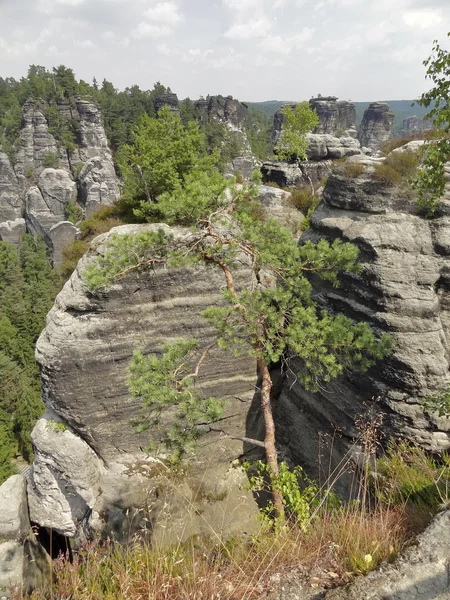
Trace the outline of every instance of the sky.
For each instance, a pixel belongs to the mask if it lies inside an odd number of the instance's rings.
[[[450,0],[0,0],[0,77],[20,78],[25,75],[30,64],[44,65],[48,68],[62,64],[73,69],[77,77],[91,82],[94,76],[100,82],[105,78],[120,89],[136,84],[143,89],[151,89],[157,80],[169,87],[181,97],[194,99],[211,94],[232,95],[242,101],[284,100],[301,101],[320,94],[356,101],[414,99],[429,87],[422,62],[430,55],[435,38],[446,48],[450,48]]]

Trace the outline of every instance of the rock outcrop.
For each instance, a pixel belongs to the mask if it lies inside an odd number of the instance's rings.
[[[11,477],[0,486],[0,597],[9,599],[11,590],[22,590],[26,595],[36,588],[43,585],[49,581],[51,569],[51,559],[42,546],[38,543],[32,530],[29,518],[25,479],[20,474]]]
[[[375,102],[370,104],[364,113],[358,136],[361,146],[369,149],[373,153],[377,152],[390,137],[395,114],[391,112],[388,104],[380,102]]]
[[[23,124],[21,132],[16,165],[12,166],[6,154],[0,152],[0,239],[17,245],[26,225],[26,230],[34,235],[42,235],[48,245],[56,265],[61,263],[63,246],[77,237],[77,229],[66,221],[67,206],[78,202],[83,211],[84,217],[88,217],[102,205],[112,205],[121,195],[99,108],[90,100],[77,97],[70,102],[62,101],[52,108],[54,118],[55,112],[76,134],[76,143],[69,150],[55,138],[46,116],[49,108],[43,101],[28,100],[23,106]]]
[[[329,134],[308,133],[306,137],[308,145],[307,150],[308,159],[312,161],[340,159],[361,154],[361,147],[359,141],[355,138],[356,134],[356,130],[350,130],[339,137]]]
[[[327,134],[338,138],[342,136],[346,135],[347,130],[355,131],[356,117],[356,112],[354,104],[348,101],[340,101],[335,97],[320,97],[309,100],[310,108],[316,111],[319,119],[319,123],[313,130],[312,134]],[[283,111],[286,106],[293,108],[298,104],[294,103],[280,106],[274,114],[274,125],[272,133],[272,142],[275,148],[282,134],[284,118]]]
[[[262,178],[265,183],[272,182],[276,183],[280,188],[289,187],[299,188],[305,186],[310,186],[310,181],[315,188],[319,186],[320,182],[330,174],[332,166],[332,160],[324,160],[320,161],[303,161],[299,163],[293,163],[274,161],[268,161],[263,163],[261,167]]]
[[[370,573],[365,577],[356,578],[355,582],[344,588],[331,591],[325,595],[326,600],[375,600],[387,598],[394,600],[448,600],[450,596],[450,583],[448,574],[450,565],[450,546],[448,533],[450,529],[450,511],[445,511],[437,516],[430,525],[418,538],[415,544],[404,552],[392,565],[385,564],[378,570]]]
[[[309,100],[310,108],[316,111],[319,119],[319,125],[314,129],[313,133],[319,133],[335,135],[343,134],[347,130],[355,127],[356,121],[356,112],[355,105],[349,101],[338,100],[337,97],[332,96],[328,97],[319,97]]]
[[[209,96],[205,99],[201,99],[195,103],[195,108],[201,113],[206,113],[211,117],[227,124],[230,129],[234,129],[239,131],[243,130],[246,116],[248,108],[246,104],[242,103],[230,96],[225,97],[220,95],[215,96]]]
[[[449,323],[450,211],[448,203],[444,201],[443,216],[429,221],[417,215],[413,193],[405,187],[391,187],[377,180],[373,175],[375,165],[384,159],[359,158],[365,172],[353,178],[347,177],[343,168],[336,169],[328,179],[321,203],[312,216],[310,229],[303,234],[299,241],[324,239],[349,241],[359,246],[363,267],[362,274],[343,277],[341,286],[336,289],[319,281],[313,281],[316,300],[329,311],[343,313],[358,321],[366,321],[378,332],[389,332],[396,344],[393,354],[364,375],[349,373],[323,386],[318,393],[307,392],[289,375],[278,403],[278,433],[286,452],[294,460],[317,474],[317,460],[322,436],[333,435],[333,452],[338,460],[351,455],[352,442],[359,434],[357,423],[368,410],[367,404],[376,399],[374,411],[384,413],[382,430],[386,440],[393,435],[416,442],[432,451],[442,451],[450,446],[450,421],[424,411],[422,400],[444,388],[450,383],[449,358]],[[298,363],[292,366],[294,372],[302,367]]]
[[[201,439],[198,451],[189,461],[188,469],[174,481],[164,475],[164,467],[145,451],[148,444],[148,435],[134,433],[131,421],[139,417],[139,402],[132,398],[127,387],[128,366],[134,349],[140,349],[144,354],[161,353],[164,344],[179,338],[196,337],[202,349],[210,344],[214,334],[201,315],[202,308],[219,301],[223,274],[204,268],[160,268],[151,273],[133,274],[114,285],[109,292],[95,296],[89,293],[83,278],[85,266],[102,252],[103,244],[114,231],[120,234],[161,227],[176,236],[186,236],[186,231],[164,226],[121,226],[93,242],[95,249],[81,260],[76,270],[59,295],[47,318],[47,325],[37,344],[36,356],[41,368],[44,401],[48,411],[35,427],[32,436],[35,458],[30,476],[29,496],[31,518],[39,524],[70,536],[79,535],[81,530],[113,535],[122,539],[139,531],[166,542],[204,531],[241,533],[257,526],[252,517],[256,510],[251,494],[243,489],[245,478],[234,462],[243,452],[243,436],[256,437],[249,422],[257,419],[257,409],[251,409],[256,386],[256,369],[252,360],[213,350],[203,364],[199,384],[206,394],[224,396],[228,402],[224,418]],[[248,285],[251,280],[250,270],[244,264],[238,275],[238,285]]]
[[[180,113],[179,104],[177,94],[173,93],[168,93],[158,96],[155,100],[155,109],[158,113],[164,106],[168,106],[171,111],[178,114]]]

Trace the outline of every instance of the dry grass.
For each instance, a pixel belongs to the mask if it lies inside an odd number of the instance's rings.
[[[61,274],[64,280],[68,279],[74,271],[79,260],[88,249],[91,241],[96,236],[107,232],[114,227],[125,223],[120,218],[115,208],[108,206],[103,206],[90,217],[80,223],[81,238],[72,243],[66,245],[63,250],[63,261],[61,267]]]
[[[363,439],[360,443],[365,453],[366,463],[355,494],[359,499],[346,504],[324,501],[316,507],[306,523],[289,523],[272,529],[264,528],[252,538],[237,538],[221,541],[218,536],[193,538],[182,544],[162,548],[140,543],[124,546],[108,541],[102,544],[94,542],[86,543],[76,554],[72,564],[61,558],[55,561],[51,596],[55,600],[188,600],[250,600],[261,598],[275,586],[280,575],[293,573],[307,585],[319,586],[324,589],[344,584],[356,575],[367,573],[384,561],[391,561],[429,521],[441,505],[447,503],[450,460],[445,455],[439,464],[418,448],[401,443],[392,443],[384,457],[376,463],[375,473],[368,467],[378,446],[376,432],[379,422],[373,421],[362,425]],[[328,488],[349,468],[350,462],[347,457],[329,477]],[[43,600],[49,597],[49,590],[40,590],[31,595],[31,600]],[[25,600],[21,594],[15,594],[11,600]]]
[[[344,165],[344,171],[346,176],[352,178],[356,178],[362,175],[365,171],[365,167],[366,166],[361,163],[357,162],[346,162]]]

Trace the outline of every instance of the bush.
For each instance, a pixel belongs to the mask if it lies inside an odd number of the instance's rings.
[[[399,185],[402,181],[402,176],[394,167],[389,164],[385,163],[379,163],[375,165],[375,170],[373,176],[379,182],[389,186]]]
[[[314,203],[315,198],[313,195],[310,187],[292,188],[287,187],[282,189],[290,193],[292,197],[291,201],[293,205],[297,208],[306,216],[308,212]]]
[[[92,239],[98,235],[108,232],[112,228],[125,223],[117,216],[117,210],[115,207],[103,206],[87,219],[80,223],[81,239],[67,245],[63,250],[63,261],[61,267],[61,274],[64,280],[68,279],[75,269],[79,260],[88,249]],[[77,208],[82,209],[77,205],[72,205],[76,214]]]
[[[75,242],[67,244],[63,249],[62,256],[63,254],[63,258],[61,266],[61,274],[64,280],[67,280],[71,275],[75,269],[79,260],[89,248],[89,242],[81,240],[76,240]]]
[[[344,165],[344,171],[346,176],[352,178],[357,178],[362,175],[365,171],[365,165],[359,162],[346,162]]]
[[[47,168],[51,168],[58,169],[59,167],[59,158],[56,152],[48,152],[44,157],[43,162],[43,166]]]
[[[65,215],[66,219],[75,225],[81,220],[83,215],[81,207],[77,204],[67,204],[65,208]]]
[[[399,173],[403,178],[412,178],[416,174],[419,164],[419,158],[418,154],[410,150],[406,150],[401,152],[397,152],[389,155],[384,163],[389,165]]]

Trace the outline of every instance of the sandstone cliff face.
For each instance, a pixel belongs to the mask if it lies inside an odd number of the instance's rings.
[[[313,130],[312,134],[327,134],[334,137],[347,136],[347,130],[351,130],[356,135],[355,125],[356,123],[356,112],[354,104],[348,101],[340,101],[335,97],[321,97],[309,100],[310,108],[316,111],[319,119],[319,124]],[[274,115],[274,125],[272,135],[272,144],[276,146],[282,134],[284,118],[283,109],[287,106],[295,109],[296,103],[288,105],[284,105],[278,108]]]
[[[196,109],[200,112],[207,112],[209,116],[225,123],[231,128],[241,131],[243,130],[248,107],[231,96],[224,97],[224,96],[219,95],[217,96],[208,96],[206,99],[197,101],[195,104]]]
[[[311,226],[299,240],[339,239],[355,243],[360,249],[364,269],[360,276],[343,277],[341,287],[335,289],[317,281],[313,282],[317,301],[328,310],[344,313],[356,320],[368,321],[375,331],[389,331],[395,342],[395,352],[366,374],[348,373],[322,388],[318,393],[308,393],[289,376],[279,399],[277,418],[279,435],[286,452],[294,460],[317,472],[317,456],[321,447],[321,436],[334,435],[333,451],[338,460],[348,452],[359,432],[356,423],[360,416],[368,412],[367,404],[376,397],[375,411],[384,414],[382,429],[386,440],[392,435],[403,437],[421,444],[434,452],[450,447],[450,421],[424,412],[421,402],[426,396],[435,394],[450,382],[449,361],[449,320],[450,214],[448,201],[444,200],[443,215],[430,221],[417,216],[414,198],[407,189],[389,187],[374,180],[371,174],[378,159],[361,159],[367,171],[355,179],[348,178],[338,169],[330,176],[320,205],[311,218]]]
[[[25,229],[31,233],[42,235],[51,250],[56,264],[60,262],[62,249],[65,244],[74,240],[77,234],[76,228],[65,220],[67,205],[79,203],[87,218],[102,205],[110,205],[120,197],[118,182],[98,107],[91,101],[77,97],[70,103],[62,103],[57,106],[61,119],[65,119],[77,128],[77,145],[73,151],[66,150],[51,133],[45,114],[46,107],[43,102],[28,100],[23,107],[23,121],[16,163],[13,167],[6,155],[0,152],[0,238],[17,245]]]
[[[373,153],[379,150],[390,137],[394,119],[394,115],[390,110],[387,103],[376,102],[369,105],[364,113],[359,132],[358,137],[362,147],[366,147]]]
[[[201,440],[198,452],[188,460],[188,470],[174,481],[164,477],[164,468],[145,452],[149,440],[145,434],[136,435],[130,422],[139,412],[139,403],[131,398],[126,383],[129,363],[134,349],[140,349],[144,354],[161,353],[164,344],[179,338],[196,337],[203,349],[211,343],[214,334],[200,314],[205,307],[220,300],[218,291],[223,283],[221,273],[206,268],[156,269],[154,273],[133,274],[114,285],[108,293],[95,297],[89,293],[83,279],[83,268],[103,251],[98,237],[95,249],[84,257],[58,297],[47,319],[47,325],[37,344],[36,356],[41,368],[46,415],[37,423],[32,435],[35,454],[29,490],[31,518],[41,525],[72,536],[83,530],[102,532],[124,537],[142,527],[144,517],[149,518],[152,538],[179,539],[213,528],[217,532],[240,533],[256,526],[252,516],[256,509],[251,495],[243,489],[244,476],[233,462],[244,452],[242,439],[251,428],[250,421],[258,419],[252,401],[255,394],[256,370],[252,360],[213,350],[203,365],[199,386],[209,395],[225,396],[228,401],[225,416]],[[250,271],[244,264],[238,276],[239,285],[250,284]],[[160,226],[124,226],[111,231],[122,233]],[[183,230],[171,229],[175,236],[187,235]]]

